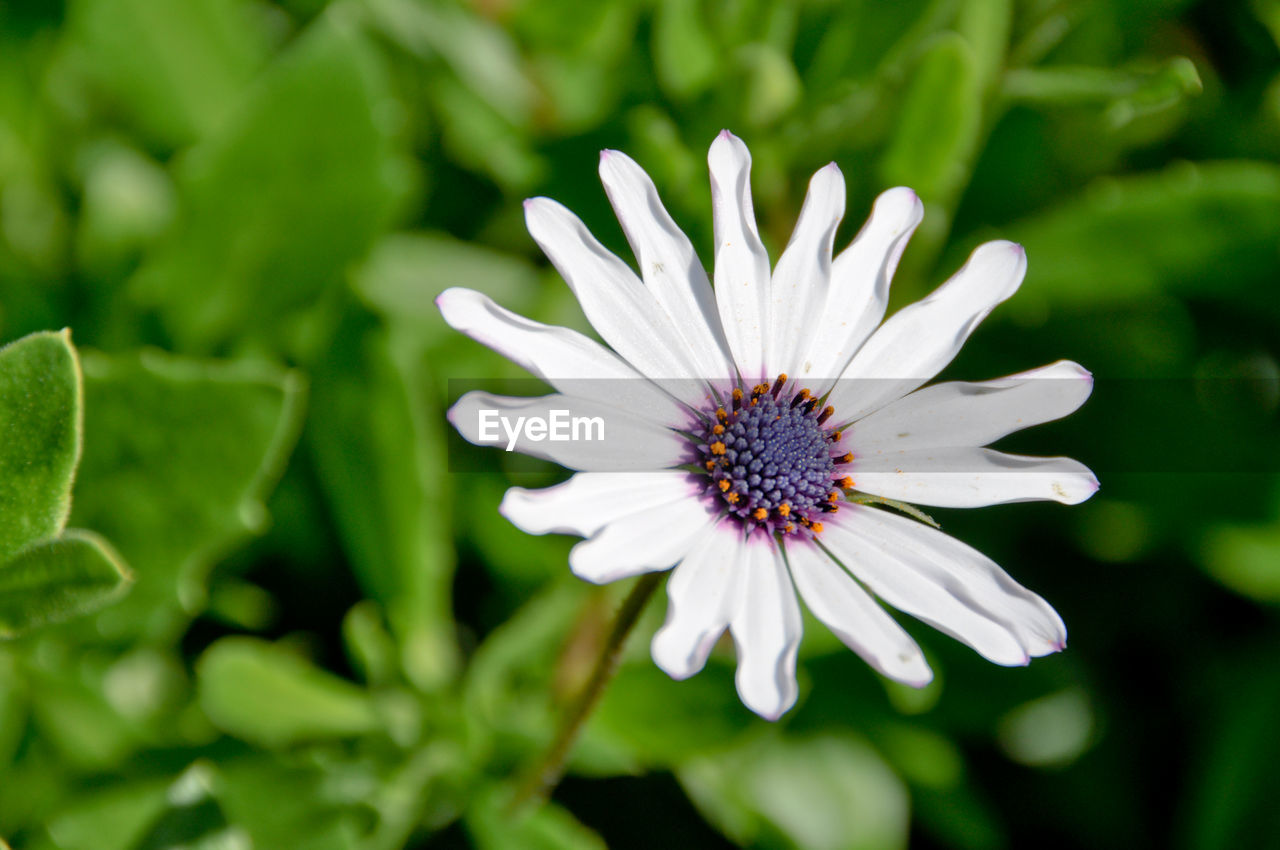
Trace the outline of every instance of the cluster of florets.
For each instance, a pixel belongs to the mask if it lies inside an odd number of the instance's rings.
[[[729,406],[717,406],[694,431],[702,468],[707,476],[707,494],[749,529],[761,528],[769,533],[813,535],[823,531],[819,516],[837,511],[837,502],[853,482],[837,472],[840,465],[853,461],[850,454],[832,455],[832,446],[840,440],[840,431],[824,426],[835,411],[825,406],[806,389],[788,390],[786,375],[780,375],[772,386],[762,383],[752,388],[749,396],[740,388],[733,389]]]

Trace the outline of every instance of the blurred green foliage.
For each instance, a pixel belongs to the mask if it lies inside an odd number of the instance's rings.
[[[474,847],[484,850],[669,847],[861,848],[1071,846],[1274,847],[1280,826],[1267,781],[1280,751],[1280,615],[1280,309],[1280,5],[1270,0],[849,0],[10,0],[0,6],[0,343],[0,399],[0,634],[83,613],[0,644],[0,847],[65,849]],[[998,235],[1025,243],[1031,267],[1022,291],[977,333],[947,375],[981,380],[1070,356],[1099,376],[1094,398],[1079,415],[1007,441],[1013,450],[1074,455],[1098,470],[1104,490],[1085,506],[1017,505],[935,516],[1054,603],[1072,629],[1071,649],[1018,671],[992,667],[957,643],[910,622],[939,677],[920,693],[881,681],[818,626],[806,630],[799,707],[773,727],[748,713],[733,694],[731,648],[720,647],[699,677],[675,684],[646,658],[661,605],[648,611],[550,806],[510,818],[511,775],[549,743],[557,716],[584,679],[624,588],[590,588],[568,576],[565,538],[527,538],[496,515],[504,485],[553,483],[561,473],[497,452],[476,457],[483,472],[448,472],[448,378],[521,377],[518,369],[445,328],[431,302],[444,287],[466,284],[538,320],[586,327],[578,309],[524,232],[520,200],[541,193],[565,202],[623,257],[626,246],[593,173],[599,148],[625,149],[650,171],[675,217],[709,261],[711,221],[703,151],[723,126],[748,141],[762,235],[775,257],[791,231],[809,173],[835,159],[849,180],[848,238],[882,188],[912,185],[928,210],[894,284],[897,306],[925,294],[981,240]]]

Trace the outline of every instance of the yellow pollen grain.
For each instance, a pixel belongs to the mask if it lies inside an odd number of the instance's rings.
[[[721,479],[718,483],[719,489],[724,492],[728,491],[732,485],[728,479]]]
[[[739,501],[739,497],[738,493],[734,492],[729,492],[725,497],[726,501],[731,504],[735,504]]]
[[[717,455],[724,455],[726,451],[726,447],[724,443],[720,441],[713,442],[710,447],[712,454]]]
[[[778,508],[778,512],[781,516],[785,517],[789,515],[791,510],[790,505],[786,503],[782,503]]]
[[[725,427],[721,424],[716,424],[712,430],[713,434],[718,435],[722,435],[725,431]]]
[[[763,520],[767,518],[768,512],[765,508],[761,507],[756,509],[753,513],[753,517],[757,520]]]
[[[813,522],[810,527],[815,534],[823,532],[823,524],[820,522]]]

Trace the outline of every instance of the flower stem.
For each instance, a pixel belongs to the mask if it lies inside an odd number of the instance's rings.
[[[544,802],[563,776],[570,751],[585,723],[617,671],[626,640],[648,601],[661,582],[664,573],[656,572],[642,575],[621,605],[608,637],[599,654],[588,681],[568,709],[547,752],[525,774],[511,801],[509,811],[514,814],[527,803]]]

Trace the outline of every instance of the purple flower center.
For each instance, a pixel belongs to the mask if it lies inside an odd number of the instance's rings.
[[[836,511],[836,502],[852,482],[838,474],[838,466],[853,459],[849,455],[832,456],[832,444],[840,439],[839,432],[823,425],[832,415],[832,408],[820,409],[818,400],[805,389],[784,391],[787,383],[785,374],[772,385],[760,384],[752,389],[749,397],[740,389],[733,390],[731,406],[708,411],[701,426],[695,430],[699,460],[706,479],[706,494],[749,530],[759,528],[771,533],[812,535],[822,531],[821,515]]]

